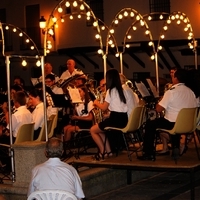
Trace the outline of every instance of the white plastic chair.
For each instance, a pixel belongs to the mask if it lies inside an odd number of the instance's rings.
[[[44,190],[42,191],[36,191],[32,193],[29,195],[27,200],[77,200],[76,196],[66,191],[58,190]]]

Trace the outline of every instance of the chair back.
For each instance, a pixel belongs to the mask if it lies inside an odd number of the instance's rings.
[[[22,142],[29,141],[33,141],[34,127],[34,123],[29,123],[31,124],[25,124],[21,125],[17,133],[17,138],[16,136],[15,144]]]
[[[54,115],[51,115],[49,118],[49,120],[52,120],[52,123],[51,128],[49,133],[48,131],[48,138],[49,138],[53,137],[54,133],[54,129],[56,128],[57,124],[58,114]]]
[[[38,137],[35,141],[46,141],[46,140],[45,126],[44,123],[41,129]],[[50,120],[47,120],[47,131],[48,135],[49,135],[51,128],[52,124],[52,120],[48,119]]]
[[[196,128],[198,130],[200,130],[200,107],[198,107],[197,110],[197,115]]]
[[[137,130],[141,126],[143,119],[144,113],[144,109],[146,108],[142,107],[135,107],[132,111],[129,117],[128,123],[127,123],[126,127],[121,130],[124,132],[133,132]]]
[[[44,190],[42,191],[36,191],[30,194],[27,200],[36,200],[34,199],[39,200],[77,200],[76,196],[66,191],[58,190]]]
[[[197,112],[197,108],[184,108],[179,111],[175,124],[173,128],[170,132],[172,134],[178,134],[189,133],[193,132],[196,128]]]

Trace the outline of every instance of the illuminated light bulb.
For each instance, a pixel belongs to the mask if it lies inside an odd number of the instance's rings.
[[[90,19],[90,15],[89,17],[88,15],[86,19],[89,21]]]
[[[131,28],[135,31],[138,29],[136,28],[138,27],[134,26]]]
[[[166,37],[163,35],[160,36],[162,40],[163,39]]]
[[[119,53],[116,53],[115,56],[118,57],[119,57]]]
[[[51,43],[50,39],[49,41],[48,39],[47,44]]]
[[[183,16],[182,14],[180,17],[180,18],[182,21],[184,17]]]
[[[105,30],[105,26],[103,26],[102,25],[101,30]]]
[[[124,13],[125,18],[126,17],[128,16],[128,12],[126,10]]]
[[[98,52],[98,54],[102,54],[103,53],[102,49],[100,49],[96,52]]]
[[[160,18],[161,21],[163,19],[163,15],[160,15],[159,19]]]
[[[151,57],[151,60],[154,60],[155,58],[155,56],[153,54]]]
[[[112,29],[109,31],[112,35],[114,33],[114,29]]]
[[[73,4],[74,7],[77,7],[78,6],[77,1],[74,1]]]
[[[118,17],[120,19],[124,18],[123,17],[122,14],[119,14]]]
[[[94,23],[93,21],[93,26],[96,27],[97,27],[98,24],[96,20]]]
[[[165,26],[162,28],[166,31],[168,28],[169,27]]]
[[[143,26],[145,25],[143,24],[145,24],[143,20],[140,20],[140,25]]]
[[[192,49],[194,48],[193,45],[190,45],[189,48]]]
[[[54,23],[58,20],[57,19],[56,17],[53,17],[52,20]]]
[[[152,18],[151,16],[148,16],[148,19],[149,21],[153,19]]]
[[[54,35],[54,31],[51,29],[49,29],[48,32],[50,35]]]
[[[111,44],[111,48],[114,48],[116,46],[113,44]]]
[[[184,23],[188,23],[186,22],[188,21],[186,17],[184,20]]]
[[[189,24],[187,24],[187,26],[189,29],[191,25]]]
[[[178,19],[179,19],[179,14],[176,14],[175,18]]]
[[[188,27],[185,27],[184,30],[186,33],[188,31]]]
[[[23,59],[22,64],[23,67],[27,66],[27,64],[26,60],[24,60]]]
[[[170,24],[171,22],[171,20],[169,18],[167,21],[167,24]]]
[[[127,35],[127,39],[131,39],[131,35]]]
[[[55,24],[55,28],[58,28],[58,24]]]
[[[130,48],[130,44],[126,44],[126,48]]]
[[[70,15],[69,19],[70,17],[70,20],[73,20],[73,15]]]
[[[23,33],[19,33],[19,36],[22,37],[23,35]]]
[[[80,9],[80,10],[84,10],[85,8],[83,4],[81,4]]]
[[[52,44],[49,43],[47,46],[48,49],[51,49],[52,48]]]
[[[180,20],[177,20],[177,21],[178,26],[181,22]]]
[[[59,7],[58,10],[59,13],[62,13],[63,11],[62,7]]]
[[[65,4],[66,7],[70,7],[70,3],[67,1]]]
[[[91,16],[91,14],[89,10],[86,14],[87,16]]]
[[[79,20],[80,18],[81,20],[81,15],[80,14],[77,16]]]
[[[153,42],[151,41],[147,44],[150,46],[154,45],[153,44]]]
[[[193,33],[191,32],[190,31],[189,36],[193,36]]]
[[[31,50],[34,50],[34,46],[31,46]]]
[[[119,23],[118,19],[115,19],[114,23],[117,24]]]
[[[146,29],[145,34],[148,35],[150,31],[148,29],[147,31]]]
[[[18,30],[15,28],[13,28],[13,32],[16,32]]]
[[[138,14],[136,17],[136,20],[140,21],[138,20],[140,20],[140,16]]]
[[[36,66],[39,67],[41,66],[41,63],[39,59],[36,63]]]
[[[158,49],[161,50],[162,50],[162,46],[159,46]]]
[[[48,48],[46,51],[47,54],[51,52],[50,51]]]
[[[99,33],[98,35],[97,33],[95,36],[96,39],[99,39],[100,37]]]
[[[63,23],[64,22],[64,18],[61,18],[61,22]]]
[[[190,36],[188,36],[188,40],[191,40],[193,38]]]
[[[170,17],[172,18],[170,19],[175,20],[175,16],[174,15]]]
[[[26,39],[26,43],[29,43],[31,41],[28,39]]]
[[[5,29],[8,30],[9,30],[9,26],[6,26]]]
[[[130,12],[130,17],[134,17],[134,12]]]
[[[108,42],[110,45],[114,43],[113,42],[112,40],[108,40],[110,41]]]

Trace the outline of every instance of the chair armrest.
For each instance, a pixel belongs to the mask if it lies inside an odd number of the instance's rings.
[[[115,130],[122,131],[122,129],[121,128],[111,127],[106,127],[103,129],[107,131],[108,130]]]
[[[10,145],[6,144],[0,143],[0,146],[10,148]]]

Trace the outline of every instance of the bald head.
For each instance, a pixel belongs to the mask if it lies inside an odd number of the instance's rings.
[[[73,59],[69,59],[69,61],[68,59],[66,64],[69,72],[72,73],[74,71],[75,67],[75,61]]]
[[[51,64],[49,63],[45,63],[44,68],[45,75],[51,74],[52,73],[52,69],[53,69]]]

